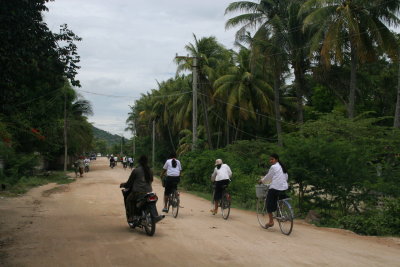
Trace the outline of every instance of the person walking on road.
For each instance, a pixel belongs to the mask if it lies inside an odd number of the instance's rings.
[[[214,208],[209,211],[214,215],[217,213],[218,209],[218,204],[222,197],[223,187],[229,185],[230,179],[232,175],[232,171],[228,165],[223,163],[221,159],[217,159],[215,162],[215,166],[213,174],[211,176],[211,180],[214,184],[215,188],[213,200],[214,202]]]

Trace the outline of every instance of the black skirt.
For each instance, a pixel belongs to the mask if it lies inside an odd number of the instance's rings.
[[[216,181],[215,184],[215,190],[214,197],[214,201],[219,201],[222,197],[223,187],[229,185],[230,180],[229,179],[225,179],[225,180]]]
[[[273,189],[269,189],[268,192],[266,200],[267,208],[267,212],[270,213],[275,212],[277,209],[277,203],[278,199],[282,199],[286,198],[285,190],[280,191],[280,190]]]

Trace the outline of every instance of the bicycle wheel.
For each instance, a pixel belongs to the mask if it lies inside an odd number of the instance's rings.
[[[281,231],[283,234],[288,235],[292,232],[293,226],[293,214],[292,209],[290,205],[287,201],[283,200],[279,200],[281,201],[278,201],[278,209],[277,213],[278,217],[277,218]]]
[[[153,236],[155,232],[156,224],[154,218],[155,217],[152,217],[150,212],[151,211],[147,210],[143,213],[145,213],[145,217],[144,219],[143,226],[147,235],[149,236]]]
[[[257,218],[259,223],[261,227],[265,229],[269,227],[266,226],[269,221],[268,212],[267,214],[266,205],[266,199],[264,198],[258,198],[257,201],[256,206]]]
[[[229,193],[225,193],[222,197],[221,202],[221,209],[222,217],[226,220],[228,219],[230,212],[231,201]]]
[[[179,210],[180,200],[178,191],[174,191],[174,194],[173,192],[171,200],[172,204],[171,202],[172,210],[172,214],[174,218],[177,218]]]

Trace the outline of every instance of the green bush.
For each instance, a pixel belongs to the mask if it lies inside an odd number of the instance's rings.
[[[348,215],[338,219],[338,223],[342,226],[340,227],[351,230],[359,234],[368,235],[372,235],[385,236],[389,235],[400,236],[400,219],[399,215],[400,211],[400,203],[398,199],[395,207],[390,204],[382,210],[375,209],[371,211],[364,213],[356,215]]]

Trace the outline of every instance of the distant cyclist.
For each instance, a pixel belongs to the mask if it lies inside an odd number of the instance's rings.
[[[163,167],[163,170],[160,176],[161,180],[162,179],[166,172],[167,177],[165,179],[164,203],[164,207],[162,211],[164,212],[168,212],[167,204],[168,200],[168,196],[175,190],[177,189],[177,185],[179,184],[180,180],[180,174],[182,170],[181,164],[179,160],[177,159],[176,158],[176,154],[172,152],[169,158],[165,163]]]
[[[134,159],[131,157],[128,158],[129,168],[132,169],[133,169],[134,165]]]
[[[218,204],[222,197],[223,189],[224,186],[228,186],[232,175],[232,172],[230,168],[227,164],[223,164],[222,160],[218,158],[215,162],[215,168],[213,174],[211,175],[211,179],[214,183],[215,181],[214,203],[214,208],[209,211],[214,215],[217,213],[218,209]]]
[[[110,166],[112,169],[115,165],[115,160],[113,156],[111,156],[110,159]]]
[[[126,169],[128,164],[128,160],[126,156],[125,156],[122,158],[123,168]]]

